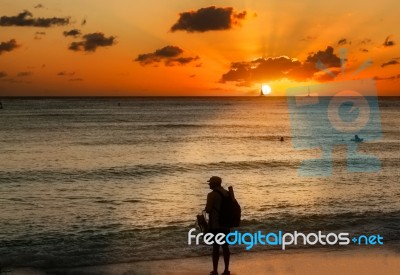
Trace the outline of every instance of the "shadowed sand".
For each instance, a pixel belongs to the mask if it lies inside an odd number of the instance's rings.
[[[400,266],[400,255],[388,251],[376,250],[372,249],[369,251],[322,251],[284,252],[280,251],[247,253],[232,256],[231,274],[235,275],[280,274],[333,274],[337,275],[354,274],[399,274]],[[153,274],[196,275],[204,275],[209,274],[211,267],[211,257],[194,257],[196,258],[138,262],[65,269],[47,270],[52,274],[75,274],[79,275],[96,274],[151,275]],[[31,269],[16,269],[7,274],[46,274],[47,272]],[[220,259],[219,275],[222,273],[223,265],[222,259]]]

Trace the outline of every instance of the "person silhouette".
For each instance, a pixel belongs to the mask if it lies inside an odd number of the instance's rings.
[[[354,141],[359,142],[363,141],[362,140],[361,137],[360,139],[358,135],[355,135],[354,140]]]
[[[212,176],[208,181],[209,187],[212,191],[207,196],[207,200],[205,210],[209,215],[209,232],[215,236],[220,233],[222,233],[226,235],[230,233],[230,229],[225,227],[219,223],[221,211],[221,207],[223,198],[221,196],[227,197],[230,196],[229,192],[221,186],[222,180],[219,176]],[[212,255],[213,271],[210,272],[210,275],[218,275],[218,268],[220,245],[214,241],[213,246]],[[230,255],[229,245],[226,243],[222,245],[223,255],[225,267],[224,271],[221,275],[230,275],[229,267]]]

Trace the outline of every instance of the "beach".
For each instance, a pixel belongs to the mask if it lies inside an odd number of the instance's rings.
[[[262,252],[248,253],[232,256],[231,273],[233,275],[294,274],[320,275],[321,274],[331,275],[342,274],[340,275],[355,274],[371,275],[380,274],[393,275],[397,274],[400,269],[400,256],[390,251],[371,251],[325,251],[281,252],[277,251],[271,252]],[[11,270],[9,274],[19,274],[23,273],[31,275],[51,274],[80,275],[108,274],[123,275],[156,275],[160,274],[167,275],[203,275],[208,274],[211,269],[211,261],[210,257],[194,257],[192,258],[154,261],[146,261],[97,266],[81,267],[66,269],[57,269],[43,270],[27,268],[23,268]],[[221,263],[219,275],[222,273],[223,262],[219,262]]]

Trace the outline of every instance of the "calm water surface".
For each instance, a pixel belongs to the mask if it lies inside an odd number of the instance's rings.
[[[222,176],[225,186],[233,185],[237,197],[243,208],[243,230],[258,230],[343,231],[359,233],[379,233],[385,237],[387,245],[399,250],[400,232],[400,185],[399,181],[400,149],[400,98],[380,99],[383,139],[360,145],[360,150],[378,156],[383,163],[380,173],[349,173],[346,169],[346,147],[338,146],[334,151],[334,175],[326,178],[307,178],[298,176],[299,161],[319,156],[319,149],[299,151],[293,148],[287,104],[285,98],[139,98],[93,99],[46,99],[34,100],[12,99],[3,100],[4,109],[0,113],[0,259],[2,265],[55,266],[83,265],[202,255],[209,253],[208,247],[187,247],[187,230],[194,226],[195,216],[204,208],[206,195],[209,191],[206,181],[212,174]],[[286,142],[278,141],[282,135]],[[235,251],[244,251],[243,246]]]

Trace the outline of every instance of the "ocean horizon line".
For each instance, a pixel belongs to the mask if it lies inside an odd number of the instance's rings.
[[[83,99],[102,98],[106,99],[129,98],[167,98],[165,99],[172,98],[266,98],[264,99],[270,98],[277,99],[289,97],[284,95],[276,96],[262,96],[258,95],[252,96],[229,96],[225,95],[205,96],[201,95],[197,96],[196,95],[186,96],[179,96],[181,95],[173,96],[174,95],[162,96],[157,95],[153,96],[152,95],[144,96],[119,96],[98,95],[94,96],[0,96],[0,100],[3,99],[29,99],[33,100],[38,99]],[[382,95],[377,98],[400,98],[400,95]],[[318,96],[325,98],[332,97],[335,95],[330,95],[328,96]],[[368,97],[375,97],[373,96],[365,96]]]

